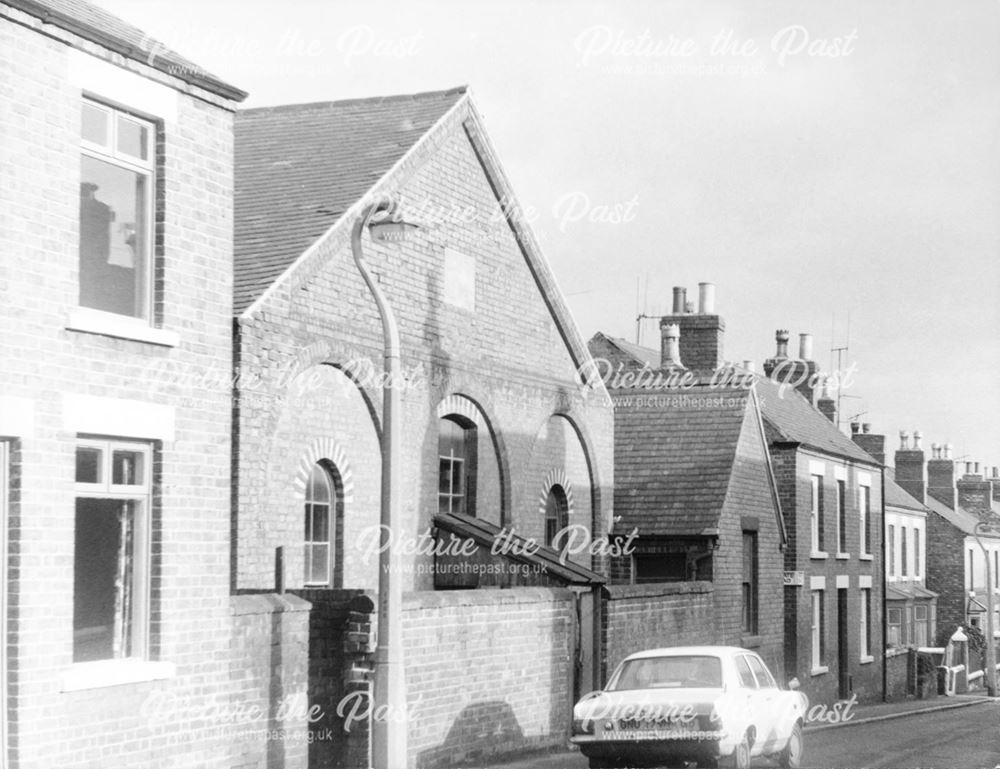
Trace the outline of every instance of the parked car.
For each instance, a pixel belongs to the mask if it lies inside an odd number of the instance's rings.
[[[572,740],[589,759],[591,768],[679,765],[692,760],[705,767],[713,767],[724,761],[740,769],[749,767],[753,756],[773,756],[787,769],[800,766],[804,747],[802,731],[807,705],[806,697],[798,691],[781,689],[760,657],[747,649],[717,646],[701,646],[658,649],[640,652],[627,657],[612,674],[605,689],[585,695],[574,708]]]

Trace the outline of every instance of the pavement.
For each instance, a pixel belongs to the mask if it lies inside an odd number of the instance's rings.
[[[949,710],[990,702],[1000,703],[1000,697],[993,698],[980,694],[965,694],[948,697],[940,696],[930,699],[858,705],[841,711],[841,720],[837,723],[813,723],[805,727],[806,733],[842,728],[849,728],[856,725],[906,717],[912,715]],[[471,764],[468,769],[563,769],[586,766],[585,760],[572,745],[562,749],[521,755],[506,760]]]

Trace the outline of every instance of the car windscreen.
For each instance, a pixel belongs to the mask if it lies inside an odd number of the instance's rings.
[[[619,673],[611,683],[608,690],[626,690],[668,688],[722,688],[722,675],[721,662],[718,657],[701,655],[673,655],[669,656],[640,658],[626,661]]]

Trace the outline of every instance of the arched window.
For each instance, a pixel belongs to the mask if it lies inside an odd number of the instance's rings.
[[[475,516],[476,445],[477,435],[475,425],[452,415],[439,419],[439,513],[452,514],[456,513]]]
[[[546,499],[545,518],[545,546],[551,546],[557,533],[568,525],[568,513],[569,507],[567,495],[563,487],[556,483],[550,488]]]
[[[341,483],[336,471],[317,462],[312,468],[305,493],[305,531],[304,538],[305,584],[312,586],[332,586],[336,555],[335,548],[337,524],[342,515],[343,496]]]

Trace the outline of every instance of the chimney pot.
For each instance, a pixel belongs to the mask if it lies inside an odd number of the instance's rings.
[[[858,422],[851,422],[850,424],[851,434],[858,434],[861,427]]]
[[[869,434],[871,429],[871,424],[866,422],[862,424],[862,432],[865,434]]]
[[[918,431],[914,431],[913,436],[913,449],[918,450],[922,450],[922,444],[921,446],[922,436],[922,432]]]
[[[685,305],[684,310],[685,314],[693,314],[695,311],[695,305],[694,301],[685,301]]]
[[[973,473],[977,475],[979,474],[980,470],[980,463],[978,462],[973,462],[974,466]]]
[[[661,358],[661,366],[665,368],[668,367],[682,367],[680,356],[680,347],[679,343],[680,333],[680,328],[678,324],[672,323],[661,323],[661,335],[662,339]]]
[[[806,361],[809,361],[813,359],[813,338],[811,333],[800,333],[799,358]]]
[[[944,457],[942,458],[948,459],[952,459],[952,444],[946,443],[943,447]]]
[[[715,314],[715,285],[707,282],[703,282],[699,284],[699,314],[706,314],[708,315]]]
[[[899,435],[900,439],[900,450],[907,450],[909,447],[909,435],[907,431],[900,431]]]
[[[743,368],[748,371],[752,373],[756,371],[755,361],[747,359],[749,360],[744,360],[743,364]]]
[[[673,305],[672,312],[675,314],[683,314],[685,310],[686,298],[686,287],[675,286],[673,289]]]
[[[788,350],[789,333],[787,330],[776,330],[776,338],[777,348],[775,358],[788,358]]]
[[[940,455],[940,449],[938,443],[932,443],[931,448],[931,459],[938,459]]]

